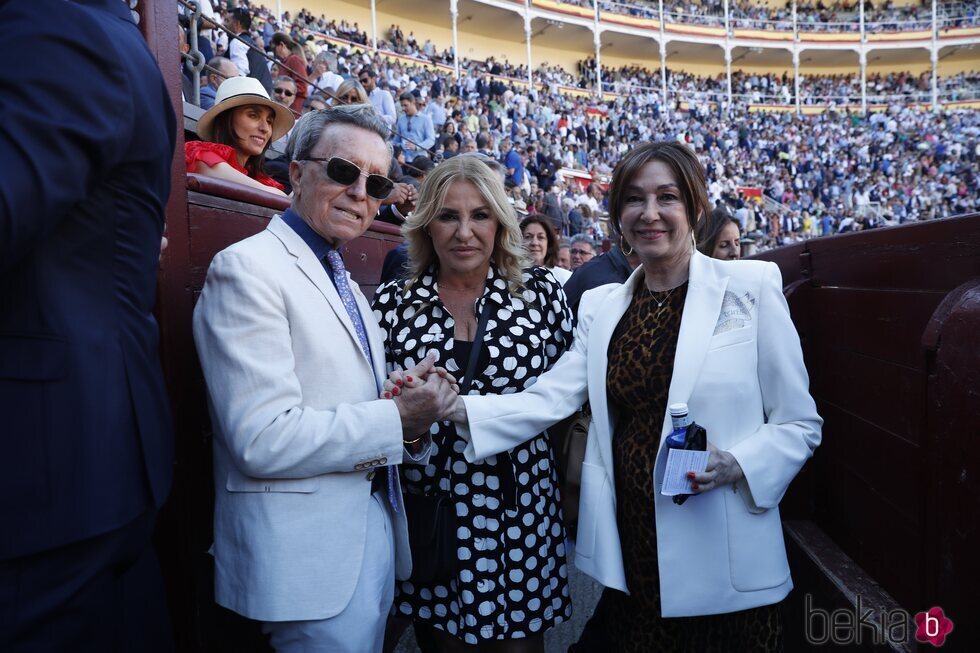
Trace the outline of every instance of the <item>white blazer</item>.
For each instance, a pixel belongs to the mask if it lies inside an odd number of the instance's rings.
[[[383,337],[368,303],[355,282],[350,282],[367,331],[373,360],[367,360],[333,282],[303,239],[276,215],[266,230],[215,255],[194,314],[194,337],[207,383],[214,435],[215,515],[214,519],[215,595],[218,603],[249,618],[265,621],[320,620],[339,614],[349,602],[361,570],[374,469],[403,462],[402,426],[395,402],[379,399],[379,381],[386,379]],[[404,511],[393,515],[397,576],[408,577],[411,567]]]
[[[787,487],[820,442],[822,423],[810,394],[799,339],[782,292],[780,272],[775,264],[751,261],[718,261],[694,252],[689,267],[689,281],[667,403],[687,402],[692,419],[707,429],[709,442],[735,456],[746,476],[736,484],[707,491],[679,506],[657,492],[655,500],[662,613],[665,617],[694,616],[743,610],[781,601],[792,587],[777,506]],[[529,389],[520,394],[465,398],[471,441],[465,455],[477,460],[515,446],[521,434],[540,432],[589,399],[593,413],[582,477],[576,565],[606,586],[628,592],[630,580],[624,570],[616,517],[616,495],[611,440],[617,420],[606,399],[607,349],[614,330],[630,303],[636,283],[643,283],[642,265],[625,283],[602,286],[583,294],[573,347]],[[662,424],[655,479],[659,488],[665,463],[664,439],[671,431],[669,413]]]

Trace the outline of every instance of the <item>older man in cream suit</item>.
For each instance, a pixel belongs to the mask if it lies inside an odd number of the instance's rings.
[[[214,431],[216,602],[262,624],[277,651],[381,651],[385,620],[393,598],[394,576],[407,577],[412,569],[398,477],[390,465],[426,461],[428,425],[446,415],[454,400],[450,379],[429,373],[425,385],[398,393],[394,401],[378,399],[385,370],[383,341],[366,300],[344,269],[339,248],[367,230],[391,184],[385,178],[391,156],[384,125],[370,107],[346,106],[309,114],[296,124],[289,146],[293,204],[283,215],[274,217],[266,230],[225,250],[214,257],[194,318],[194,336],[207,382]],[[427,366],[408,373],[427,374]]]

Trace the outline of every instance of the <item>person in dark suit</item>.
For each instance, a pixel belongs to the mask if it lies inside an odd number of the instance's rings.
[[[564,289],[569,306],[572,310],[573,316],[577,316],[578,306],[582,296],[586,291],[609,283],[624,283],[639,263],[635,257],[627,257],[619,246],[614,246],[611,250],[585,263],[575,270],[570,279],[565,283]]]
[[[252,19],[248,9],[243,7],[236,7],[225,16],[225,27],[237,36],[229,40],[227,55],[244,76],[252,77],[259,80],[268,94],[272,93],[273,84],[270,70],[267,61],[262,52],[254,48],[255,42],[250,33],[252,23]]]
[[[0,70],[0,330],[0,530],[0,651],[151,651],[173,649],[158,570],[150,540],[156,514],[170,491],[172,472],[172,425],[158,354],[158,329],[152,313],[176,127],[172,103],[162,76],[125,3],[114,0],[36,0],[0,3],[0,30],[5,36],[5,64]],[[29,96],[16,91],[45,78],[44,88]]]

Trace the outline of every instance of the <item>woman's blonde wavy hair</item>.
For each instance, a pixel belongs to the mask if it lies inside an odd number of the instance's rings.
[[[428,225],[435,219],[442,207],[450,187],[455,181],[467,181],[475,186],[498,223],[491,260],[508,282],[510,292],[516,295],[523,291],[522,268],[529,264],[523,246],[523,240],[515,211],[508,201],[503,184],[498,174],[476,157],[466,156],[456,156],[440,164],[426,177],[421,186],[415,212],[408,217],[402,227],[402,233],[408,245],[410,271],[405,287],[410,287],[420,279],[432,265],[438,263],[438,258],[427,230]]]

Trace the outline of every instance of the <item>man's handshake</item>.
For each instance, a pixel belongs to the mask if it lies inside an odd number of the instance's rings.
[[[445,369],[435,365],[435,356],[431,353],[411,370],[397,370],[392,372],[384,383],[382,398],[395,400],[402,420],[404,439],[408,442],[427,432],[434,422],[451,418],[457,406],[459,388],[456,378]]]

